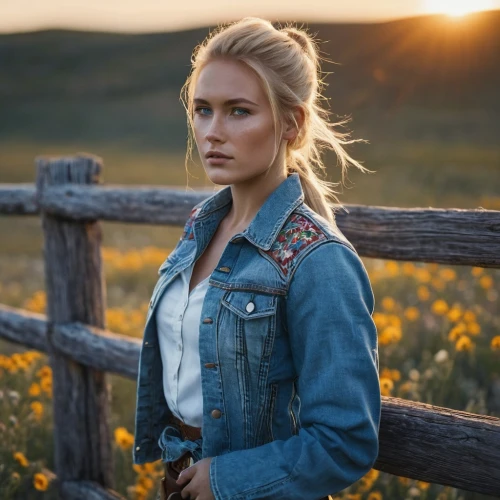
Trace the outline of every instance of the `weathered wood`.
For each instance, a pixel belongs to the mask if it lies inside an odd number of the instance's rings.
[[[128,337],[93,327],[88,327],[80,323],[73,323],[65,325],[60,325],[54,329],[53,342],[59,351],[76,360],[80,363],[95,369],[115,373],[133,379],[137,378],[138,365],[142,340]]]
[[[36,190],[35,186],[32,182],[31,184],[0,184],[0,214],[15,215],[35,215],[39,213],[39,208],[36,199]]]
[[[500,211],[479,209],[475,210],[420,208],[403,209],[398,208],[350,205],[346,205],[349,211],[348,215],[338,212],[337,217],[338,226],[355,246],[361,256],[400,260],[457,264],[484,267],[500,267]]]
[[[48,337],[48,349],[53,375],[53,400],[54,412],[55,468],[60,482],[79,480],[95,481],[105,488],[112,488],[114,483],[113,470],[112,438],[108,424],[110,399],[106,373],[75,362],[60,352],[52,341],[53,325],[77,321],[102,328],[106,304],[101,262],[100,248],[102,237],[98,221],[81,222],[64,219],[42,212],[42,224],[44,235],[45,278],[47,295]],[[101,169],[101,160],[92,156],[78,155],[74,157],[57,159],[37,158],[37,200],[43,199],[43,193],[49,186],[73,184],[90,184],[98,182]]]
[[[380,449],[375,468],[389,473],[492,495],[498,495],[500,491],[500,418],[478,415],[396,398],[383,397],[379,437]],[[77,323],[53,325],[52,341],[56,348],[75,361],[96,369],[103,369],[136,380],[141,340]],[[22,343],[23,338],[30,339],[39,334],[44,337],[45,332],[40,332],[39,315],[0,306],[0,337],[13,338]],[[5,334],[11,325],[17,335]],[[21,324],[27,329],[21,330]]]
[[[47,352],[47,337],[46,333],[48,325],[46,315],[26,311],[22,309],[15,308],[0,304],[0,338],[43,352]]]
[[[64,324],[52,324],[52,344],[58,352],[87,367],[120,375],[135,380],[137,376],[137,372],[140,353],[141,340],[77,322]],[[46,316],[10,307],[0,304],[0,338],[13,342],[44,352],[48,352],[47,335],[48,322]]]
[[[388,259],[500,268],[500,211],[479,209],[475,210],[423,208],[404,209],[395,207],[381,207],[345,204],[348,214],[340,210],[336,216],[338,225],[362,256]],[[79,185],[53,185],[46,188],[37,202],[47,214],[78,221],[99,220],[183,226],[194,205],[211,195],[213,191],[186,192],[182,190],[145,186],[139,187]],[[3,196],[7,200],[15,188],[8,189],[0,187],[0,213],[26,213],[31,195],[26,191],[24,204],[18,212],[14,212],[15,204],[2,203]]]
[[[81,480],[83,481],[64,481],[59,485],[59,489],[64,499],[79,500],[125,500],[125,498],[113,490],[105,490],[102,486],[95,482]]]
[[[379,435],[380,449],[375,468],[392,474],[500,497],[500,418],[479,415],[396,398],[383,397],[381,423]]]

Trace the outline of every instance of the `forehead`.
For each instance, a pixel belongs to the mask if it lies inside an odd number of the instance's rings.
[[[221,59],[211,61],[204,66],[200,73],[195,86],[194,98],[204,99],[211,102],[224,101],[236,97],[244,97],[256,102],[262,103],[267,99],[259,78],[253,70],[244,63],[240,61]]]

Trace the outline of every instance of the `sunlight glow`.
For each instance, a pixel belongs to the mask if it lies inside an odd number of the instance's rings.
[[[430,13],[439,13],[446,14],[453,17],[460,17],[470,13],[494,8],[494,2],[491,0],[425,0],[425,10]]]

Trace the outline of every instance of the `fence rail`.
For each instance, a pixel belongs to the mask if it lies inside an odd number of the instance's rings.
[[[108,417],[107,373],[114,373],[136,380],[141,341],[108,331],[104,327],[105,296],[100,253],[101,234],[98,220],[154,224],[183,225],[193,205],[211,195],[211,191],[189,193],[177,190],[145,186],[133,187],[98,185],[102,164],[100,159],[91,155],[79,155],[69,158],[37,158],[37,185],[0,185],[0,215],[38,215],[42,217],[47,296],[47,316],[0,305],[0,337],[49,354],[54,379],[55,461],[58,489],[63,498],[116,499],[121,498],[113,489],[113,467]],[[380,430],[380,450],[375,468],[389,473],[500,497],[500,419],[389,397],[383,397]],[[354,244],[360,255],[380,258],[500,268],[500,212],[491,210],[415,209],[345,205],[348,213],[337,212],[338,226]]]

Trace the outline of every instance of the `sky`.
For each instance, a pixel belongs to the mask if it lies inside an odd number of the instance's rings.
[[[500,9],[500,0],[351,0],[347,1],[329,0],[187,0],[180,1],[169,0],[0,0],[0,33],[11,33],[52,28],[74,29],[89,31],[107,31],[136,33],[174,31],[211,25],[235,20],[248,15],[266,18],[273,22],[279,20],[294,20],[308,22],[376,22],[430,13],[443,12],[459,14],[473,10],[487,10]]]

